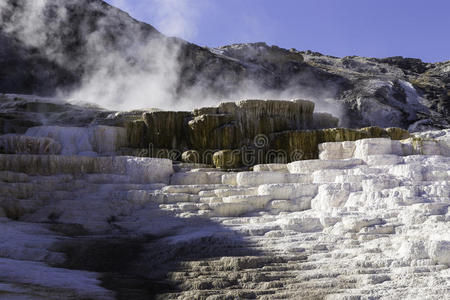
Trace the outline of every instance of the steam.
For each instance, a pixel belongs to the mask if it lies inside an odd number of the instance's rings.
[[[192,5],[195,5],[195,2],[186,0],[155,0],[154,2],[157,14],[156,23],[157,28],[167,35],[181,37],[185,39],[192,39],[197,33],[197,28],[196,24],[201,11],[192,9]]]
[[[130,12],[133,16],[140,17],[146,17],[150,16],[152,26],[153,25],[165,35],[170,36],[179,37],[186,40],[191,40],[198,34],[197,26],[199,19],[204,11],[212,7],[211,5],[203,0],[192,1],[186,0],[151,0],[141,1],[119,0],[109,0],[108,2],[117,7],[125,11]]]
[[[282,91],[265,88],[258,81],[246,80],[235,81],[225,94],[212,88],[209,81],[199,79],[195,84],[180,92],[180,79],[183,69],[179,58],[185,42],[179,39],[166,37],[155,31],[149,35],[149,28],[133,20],[126,14],[114,8],[107,7],[100,1],[70,0],[35,0],[31,1],[19,0],[0,1],[0,23],[3,30],[19,39],[24,45],[45,51],[45,55],[58,64],[75,72],[79,72],[82,77],[80,87],[74,91],[60,91],[58,96],[78,101],[91,102],[110,109],[125,110],[148,108],[154,107],[173,110],[187,110],[198,107],[215,105],[224,100],[259,99],[285,99],[302,98],[316,101],[316,111],[324,111],[342,117],[340,108],[333,99],[336,93],[335,86],[319,90],[305,87],[294,82]],[[153,9],[157,27],[164,33],[171,36],[180,36],[187,39],[195,37],[198,19],[201,14],[203,1],[196,2],[185,0],[151,0],[148,5],[142,5],[139,9]],[[101,12],[109,11],[93,25],[83,19],[77,25],[79,32],[61,32],[61,28],[70,31],[72,20],[68,20],[70,10],[74,8],[95,10]],[[82,37],[83,51],[82,60],[70,58],[66,43],[77,34]],[[230,78],[223,74],[223,78],[215,78],[217,86],[230,86]],[[116,0],[111,3],[131,8],[126,0]],[[21,10],[12,8],[11,3],[15,1],[22,4]],[[315,81],[311,76],[303,81]]]
[[[168,107],[174,104],[174,98],[178,79],[179,67],[177,59],[179,47],[168,43],[155,41],[148,43],[134,46],[132,57],[138,57],[142,58],[137,63],[146,67],[139,67],[131,66],[126,57],[114,52],[110,53],[106,53],[97,61],[95,70],[91,75],[84,78],[81,88],[68,95],[73,99],[81,99],[99,104],[104,107],[115,109],[124,110],[155,107]],[[95,38],[91,36],[89,41],[95,44]]]

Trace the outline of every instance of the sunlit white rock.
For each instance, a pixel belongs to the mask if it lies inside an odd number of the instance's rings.
[[[335,182],[336,178],[339,176],[346,175],[350,173],[349,170],[341,169],[328,169],[324,170],[320,170],[314,171],[312,175],[313,179],[313,183],[317,184],[326,183],[331,183]]]
[[[287,164],[279,164],[273,163],[271,164],[262,164],[256,165],[253,167],[253,171],[255,172],[274,171],[279,172],[283,172],[288,173]]]
[[[347,200],[351,191],[351,186],[347,183],[343,184],[337,183],[331,184],[323,184],[319,186],[318,193],[316,197],[311,201],[311,205],[312,209],[315,209],[321,211],[329,211],[335,208],[343,207]]]
[[[252,188],[247,187],[243,188],[225,188],[217,189],[213,191],[216,197],[224,197],[242,195],[258,195],[258,188]]]
[[[320,218],[312,216],[306,215],[297,215],[293,214],[293,215],[286,218],[280,220],[280,227],[284,230],[293,230],[293,231],[306,233],[307,232],[315,232],[322,231],[323,227],[320,221]]]
[[[318,145],[319,153],[319,158],[323,160],[327,160],[346,159],[352,158],[356,147],[354,141],[346,141],[342,142],[332,142],[322,143]]]
[[[379,155],[371,155],[367,156],[366,161],[367,164],[370,165],[378,166],[383,165],[394,165],[398,164],[403,163],[403,158],[399,156],[391,154],[383,154]]]
[[[318,160],[310,160],[296,161],[288,164],[288,168],[290,173],[294,173],[307,174],[313,173],[314,171],[326,169],[343,169],[352,167],[363,164],[365,163],[360,159],[354,159],[332,160],[322,160],[316,159]]]
[[[354,217],[346,217],[342,219],[343,224],[346,229],[350,232],[358,232],[363,228],[376,225],[380,225],[384,224],[384,221],[380,218],[365,218],[360,216],[356,216]]]
[[[238,185],[237,184],[237,173],[227,173],[222,175],[221,180],[222,184],[226,184],[234,186]]]
[[[450,266],[450,240],[435,240],[430,242],[429,248],[429,252],[430,258],[437,262],[437,263],[444,264],[448,266]]]
[[[367,193],[380,191],[386,189],[391,189],[397,187],[401,184],[401,181],[397,178],[393,176],[383,175],[379,176],[375,176],[369,179],[366,179],[362,180],[362,185],[363,191]]]
[[[238,186],[257,186],[262,184],[275,183],[282,183],[286,182],[286,174],[279,172],[239,172],[237,175],[237,182]]]
[[[392,143],[391,139],[385,138],[372,138],[368,139],[363,139],[355,141],[355,146],[354,157],[367,161],[369,155],[375,155],[392,154]]]
[[[398,252],[401,257],[410,261],[411,260],[425,259],[429,257],[427,252],[425,246],[424,242],[421,240],[417,240],[415,241],[404,241],[398,251]]]
[[[212,184],[222,184],[222,178],[223,172],[179,172],[172,175],[170,182],[171,185],[191,185]]]
[[[418,164],[399,164],[401,165],[396,165],[390,168],[388,173],[397,177],[402,177],[406,178],[415,182],[418,182],[423,180],[424,167],[422,165]]]
[[[269,196],[276,200],[290,200],[305,196],[309,196],[314,197],[317,193],[317,185],[313,184],[265,184],[259,186],[258,191],[259,195]]]
[[[257,195],[235,195],[237,196],[232,196],[224,197],[223,200],[224,203],[244,203],[250,205],[251,208],[256,209],[264,209],[267,204],[271,199],[271,197],[269,196]]]

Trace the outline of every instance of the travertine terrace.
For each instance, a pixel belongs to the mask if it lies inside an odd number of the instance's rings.
[[[444,299],[450,292],[450,238],[449,234],[450,176],[450,130],[417,133],[406,139],[375,138],[323,143],[318,146],[319,159],[296,161],[286,164],[263,164],[254,166],[252,170],[231,172],[194,164],[175,163],[167,159],[117,156],[113,155],[126,143],[126,130],[116,127],[96,126],[87,128],[37,127],[28,129],[24,136],[4,136],[0,138],[4,151],[17,154],[0,154],[0,226],[2,231],[0,249],[1,295],[9,299],[41,298],[46,299],[112,299],[116,297],[143,299],[154,296],[164,299],[407,299]]]

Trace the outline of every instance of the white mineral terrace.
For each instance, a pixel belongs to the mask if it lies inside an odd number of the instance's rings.
[[[179,287],[178,291],[164,293],[161,297],[171,299],[236,299],[243,298],[278,299],[449,299],[450,287],[450,130],[420,134],[422,138],[407,143],[385,139],[367,139],[354,142],[320,144],[320,159],[294,162],[286,165],[259,165],[249,172],[224,172],[213,169],[173,168],[170,160],[127,157],[92,157],[45,155],[0,155],[0,299],[114,299],[115,293],[101,285],[101,272],[75,270],[64,266],[68,255],[54,245],[74,240],[77,234],[61,234],[61,225],[77,224],[90,235],[103,236],[122,235],[140,237],[159,237],[158,252],[152,243],[146,244],[141,254],[140,274],[144,276],[162,269],[172,261],[177,261],[176,267],[168,268],[163,278]],[[104,152],[114,151],[116,146],[104,145]],[[91,145],[75,152],[96,151]],[[73,148],[62,145],[70,154]],[[424,154],[407,155],[419,151]]]

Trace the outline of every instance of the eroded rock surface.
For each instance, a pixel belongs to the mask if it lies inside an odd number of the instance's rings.
[[[126,124],[129,148],[143,148],[149,151],[148,155],[152,157],[168,157],[178,160],[182,159],[181,154],[187,151],[198,151],[199,162],[213,164],[213,153],[221,150],[233,152],[238,152],[243,148],[263,148],[269,146],[268,136],[273,133],[287,131],[337,127],[339,119],[327,114],[314,114],[314,102],[303,100],[282,101],[278,100],[245,100],[236,102],[225,102],[215,107],[208,107],[197,109],[191,112],[157,111],[144,113],[141,119],[131,121]],[[243,165],[236,162],[230,167],[239,167]],[[217,163],[216,167],[225,167],[224,163]]]

